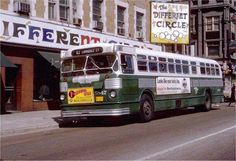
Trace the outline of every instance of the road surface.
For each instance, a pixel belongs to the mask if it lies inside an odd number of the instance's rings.
[[[17,160],[235,160],[236,158],[236,136],[235,107],[222,107],[215,107],[212,111],[206,112],[197,112],[192,109],[179,110],[160,113],[156,114],[156,118],[152,121],[148,123],[138,123],[136,119],[128,119],[120,120],[114,124],[106,122],[98,123],[94,124],[90,123],[81,124],[77,126],[69,128],[62,128],[41,132],[16,136],[4,137],[1,140],[1,154],[2,159]]]

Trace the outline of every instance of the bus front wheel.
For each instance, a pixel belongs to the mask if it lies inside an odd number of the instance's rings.
[[[144,94],[141,98],[140,105],[140,109],[139,113],[141,122],[148,122],[152,120],[154,113],[153,102],[150,96],[146,94]]]

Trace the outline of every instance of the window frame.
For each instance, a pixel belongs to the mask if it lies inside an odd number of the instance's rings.
[[[123,74],[134,74],[134,64],[133,55],[125,53],[121,53],[120,56],[121,65],[121,69]],[[126,62],[122,62],[123,60],[122,61],[122,56],[126,57],[125,58],[125,60],[123,61],[126,61]],[[126,59],[129,58],[130,58],[130,62],[131,60],[130,64],[128,63],[127,62],[128,60]],[[130,66],[132,68],[129,68]],[[125,63],[127,64],[123,64],[124,63]],[[128,68],[126,68],[127,66]]]

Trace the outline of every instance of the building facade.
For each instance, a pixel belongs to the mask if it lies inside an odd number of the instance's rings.
[[[2,56],[6,57],[15,67],[11,68],[5,67],[1,65],[1,73],[2,81],[6,91],[6,110],[30,111],[44,109],[58,109],[59,105],[58,99],[60,74],[59,73],[60,61],[60,51],[68,49],[71,47],[85,44],[102,42],[126,44],[137,47],[161,50],[161,46],[150,44],[150,5],[149,1],[139,0],[1,0],[0,11],[0,30],[1,52]],[[48,94],[46,98],[41,98],[42,91]],[[46,90],[42,88],[45,84],[47,86]]]
[[[196,56],[212,58],[221,62],[226,61],[230,58],[229,51],[228,47],[231,41],[236,40],[236,26],[232,21],[231,23],[231,18],[236,11],[236,0],[191,0],[191,16],[190,20],[191,40],[191,44],[193,44],[195,48],[195,54]]]
[[[190,23],[190,27],[191,35],[189,49],[194,51],[194,56],[211,58],[216,60],[222,65],[222,69],[224,73],[224,81],[225,89],[226,93],[230,93],[231,86],[232,82],[236,83],[234,78],[236,73],[235,70],[236,65],[235,58],[232,56],[235,51],[229,50],[236,40],[236,25],[233,21],[233,18],[236,12],[236,0],[191,0],[190,3],[191,12]]]

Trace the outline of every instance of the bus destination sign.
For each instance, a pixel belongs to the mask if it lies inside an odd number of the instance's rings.
[[[103,52],[103,48],[101,47],[93,47],[95,48],[90,48],[86,49],[74,50],[76,51],[72,52],[72,56],[82,55],[93,54],[98,53],[102,53]]]

